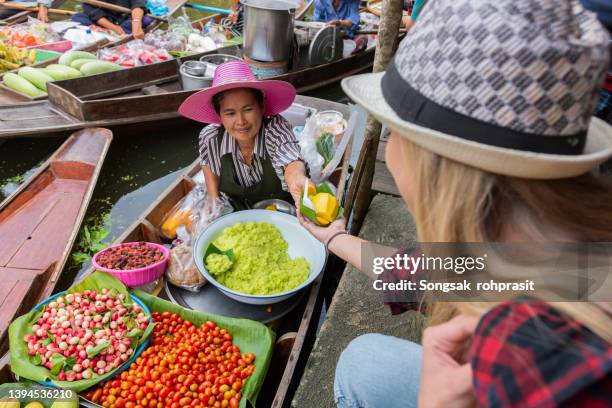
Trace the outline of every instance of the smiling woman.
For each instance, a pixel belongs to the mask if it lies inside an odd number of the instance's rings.
[[[297,201],[306,177],[306,172],[297,140],[288,121],[278,114],[291,105],[296,92],[292,85],[283,81],[257,81],[247,65],[242,61],[232,61],[221,65],[216,69],[212,86],[189,97],[179,109],[180,114],[197,121],[210,124],[201,131],[199,139],[199,151],[208,192],[214,198],[222,192],[228,195],[235,209],[245,209],[262,200],[272,198]]]

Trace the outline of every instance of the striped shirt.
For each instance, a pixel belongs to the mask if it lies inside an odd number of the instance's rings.
[[[220,144],[218,140],[219,125],[209,125],[202,130],[199,136],[199,152],[202,165],[207,165],[216,176],[220,176],[221,170],[221,157],[228,153],[232,154],[233,165],[238,179],[236,182],[243,187],[249,187],[260,182],[263,175],[263,162],[269,154],[274,169],[285,191],[289,190],[284,179],[284,171],[286,166],[295,160],[302,160],[299,145],[289,122],[279,114],[269,118],[267,123],[263,123],[260,131],[256,137],[254,150],[250,166],[246,163],[235,139],[225,132]]]

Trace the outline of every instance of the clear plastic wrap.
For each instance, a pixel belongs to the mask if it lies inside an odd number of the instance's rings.
[[[61,37],[51,29],[50,25],[29,16],[27,22],[15,25],[3,27],[0,26],[0,41],[19,47],[33,47],[55,42],[60,41]]]
[[[222,215],[233,210],[226,198],[212,199],[207,195],[204,185],[196,184],[193,190],[170,211],[170,217],[174,214],[188,214],[188,221],[184,221],[176,227],[176,244],[173,248],[166,271],[166,277],[173,285],[196,292],[207,282],[199,271],[193,258],[193,246],[197,237],[210,223]],[[166,217],[166,221],[171,218]]]
[[[103,48],[98,51],[97,55],[100,60],[112,62],[120,65],[124,67],[130,67],[141,66],[172,59],[173,57],[164,49],[145,44],[143,40],[134,40],[114,48]]]
[[[145,34],[144,43],[150,46],[160,49],[164,49],[169,52],[174,51],[184,51],[186,44],[186,40],[184,36],[180,34],[175,32],[165,31],[158,30]]]
[[[351,116],[348,122],[343,118],[341,113],[333,111],[322,111],[308,118],[299,138],[301,153],[309,168],[312,181],[318,184],[328,179],[329,177],[339,164],[355,127],[356,115],[351,107]]]

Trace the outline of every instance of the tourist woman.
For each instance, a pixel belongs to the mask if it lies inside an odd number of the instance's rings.
[[[290,83],[276,80],[257,80],[246,63],[242,61],[231,61],[220,65],[216,68],[212,86],[190,96],[179,108],[179,113],[186,117],[209,125],[202,130],[199,139],[199,151],[208,192],[213,197],[218,197],[220,193],[226,193],[236,209],[245,209],[264,199],[274,198],[297,202],[306,177],[305,165],[301,158],[298,142],[288,121],[279,115],[293,103],[296,93],[295,88]]]
[[[608,36],[592,13],[586,12],[578,3],[549,0],[500,0],[495,3],[460,0],[431,0],[417,25],[407,35],[385,73],[367,74],[345,79],[342,85],[347,94],[391,130],[385,161],[416,224],[419,242],[612,242],[612,186],[592,170],[612,155],[612,127],[592,116],[598,91],[608,65]],[[374,333],[358,337],[344,350],[337,365],[334,389],[338,407],[461,407],[470,405],[504,407],[609,406],[612,396],[612,303],[550,303],[540,297],[527,297],[499,303],[446,303],[433,305],[422,345]],[[344,221],[335,221],[327,228],[320,228],[301,217],[302,224],[332,252],[359,268],[363,241],[344,232]],[[387,279],[401,278],[402,270],[387,273]],[[396,312],[402,305],[392,304]]]

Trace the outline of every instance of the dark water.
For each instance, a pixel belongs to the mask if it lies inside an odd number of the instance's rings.
[[[111,243],[136,220],[141,213],[180,175],[181,171],[195,160],[197,155],[197,137],[200,127],[196,125],[167,129],[157,133],[146,133],[138,132],[119,135],[115,135],[106,158],[87,213],[83,227],[93,230],[98,229],[108,232],[102,243]],[[17,139],[0,142],[0,201],[9,194],[58,148],[68,135],[64,137],[33,139]],[[346,103],[346,97],[337,83],[322,89],[308,93],[308,95]],[[57,290],[68,288],[80,270],[85,270],[89,265],[69,261]],[[79,246],[80,236],[72,253],[81,252]]]

